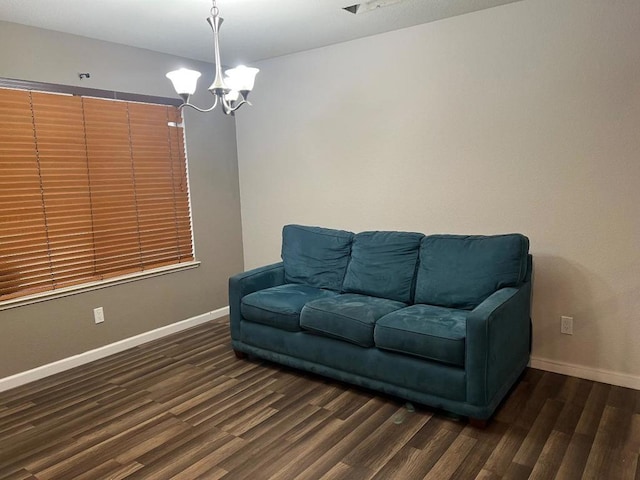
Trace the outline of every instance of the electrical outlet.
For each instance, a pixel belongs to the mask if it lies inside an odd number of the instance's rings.
[[[572,335],[573,333],[573,317],[563,316],[561,318],[561,333],[563,334]]]
[[[94,320],[96,324],[103,323],[104,321],[104,314],[103,307],[96,307],[98,308],[94,308],[93,313],[94,311]]]

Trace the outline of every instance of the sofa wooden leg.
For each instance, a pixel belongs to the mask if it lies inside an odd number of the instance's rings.
[[[485,429],[488,425],[489,421],[485,419],[485,420],[469,417],[469,423],[472,427],[480,429]]]
[[[234,353],[237,359],[246,359],[248,356],[245,352],[239,351],[234,349]]]

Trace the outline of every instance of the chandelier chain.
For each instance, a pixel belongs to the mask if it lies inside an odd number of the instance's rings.
[[[218,16],[219,14],[219,10],[216,4],[216,0],[212,0],[212,7],[210,11],[211,15],[214,17]]]

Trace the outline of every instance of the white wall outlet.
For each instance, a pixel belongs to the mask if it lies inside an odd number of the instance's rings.
[[[103,307],[96,307],[98,308],[94,308],[93,313],[94,311],[94,318],[95,324],[103,323],[104,321],[104,312]]]
[[[573,333],[573,317],[566,316],[562,316],[561,319],[561,333],[563,334],[572,335]]]

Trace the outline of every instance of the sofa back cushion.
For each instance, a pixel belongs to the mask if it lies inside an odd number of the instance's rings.
[[[286,283],[306,284],[315,287],[339,291],[342,287],[344,277],[349,260],[352,241],[354,234],[350,232],[325,228],[296,225],[286,225],[283,229],[282,254]]]
[[[415,303],[422,303],[453,308],[472,309],[497,290],[504,287],[517,286],[525,280],[527,269],[528,238],[520,234],[508,234],[491,236],[435,235],[425,237],[422,241],[420,249],[420,260],[416,282]]]
[[[420,243],[424,235],[419,233],[401,232],[378,231],[374,232],[363,232],[355,235],[352,248],[351,257],[344,280],[343,291],[368,295],[409,303],[410,302]]]

